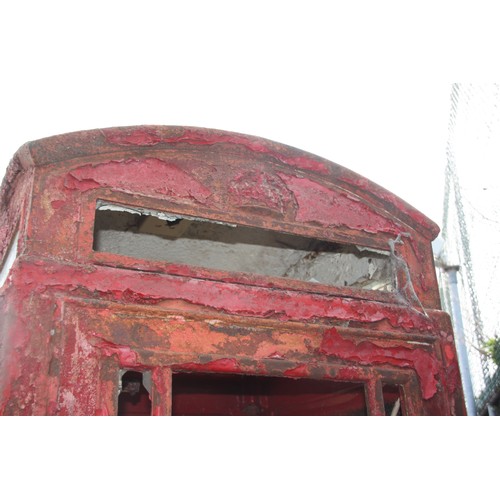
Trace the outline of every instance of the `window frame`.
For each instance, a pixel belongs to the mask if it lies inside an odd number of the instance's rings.
[[[322,295],[332,295],[400,305],[401,300],[397,290],[387,291],[371,290],[347,286],[335,286],[301,281],[287,278],[266,276],[243,272],[216,270],[199,266],[172,263],[125,256],[118,254],[93,250],[95,213],[98,201],[143,209],[169,213],[193,218],[200,217],[208,221],[258,228],[328,241],[335,243],[364,246],[376,250],[389,251],[388,241],[372,236],[369,240],[360,231],[356,238],[348,236],[341,231],[334,230],[335,238],[325,235],[324,229],[303,224],[281,222],[263,216],[258,218],[260,224],[248,224],[246,220],[240,220],[231,212],[223,214],[213,210],[203,209],[202,215],[199,208],[171,201],[167,201],[96,188],[87,196],[82,196],[81,223],[78,228],[77,247],[77,258],[97,265],[122,268],[139,271],[155,272],[189,278],[255,286],[260,288],[296,291]]]

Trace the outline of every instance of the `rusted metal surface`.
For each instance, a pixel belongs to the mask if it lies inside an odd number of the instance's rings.
[[[449,316],[441,311],[430,243],[439,230],[432,222],[397,197],[347,169],[303,151],[258,138],[211,130],[176,127],[132,127],[73,133],[28,143],[19,150],[8,170],[0,198],[0,261],[17,229],[20,235],[17,258],[6,283],[0,291],[0,410],[1,414],[116,415],[120,375],[125,369],[151,374],[152,415],[172,414],[172,374],[191,372],[262,376],[364,383],[368,414],[384,414],[382,383],[400,386],[406,414],[461,415],[465,412]],[[248,273],[230,272],[93,251],[94,220],[97,200],[234,224],[263,228],[390,252],[390,241],[401,241],[394,249],[407,267],[394,266],[398,287],[393,292],[337,287]]]

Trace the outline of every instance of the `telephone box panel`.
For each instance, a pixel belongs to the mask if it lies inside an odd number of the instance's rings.
[[[0,413],[8,415],[465,415],[451,322],[441,308],[430,244],[440,231],[435,224],[399,198],[344,167],[302,151],[257,137],[206,129],[158,126],[116,128],[72,133],[27,143],[15,154],[0,192],[0,277]]]

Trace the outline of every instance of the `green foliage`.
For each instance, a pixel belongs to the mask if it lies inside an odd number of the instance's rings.
[[[496,365],[500,367],[500,337],[496,335],[484,343],[484,349],[488,355],[492,358]]]

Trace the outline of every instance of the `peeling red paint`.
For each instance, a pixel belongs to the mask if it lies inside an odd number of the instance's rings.
[[[119,362],[122,367],[138,367],[137,353],[132,350],[129,346],[114,345],[101,339],[94,345],[101,351],[104,356],[117,356]]]
[[[450,363],[455,360],[456,356],[453,348],[450,344],[446,344],[444,347],[444,351],[446,356],[447,362]]]
[[[275,351],[267,356],[267,358],[272,359],[285,359],[285,357],[284,355],[279,353],[280,352]]]
[[[211,130],[177,127],[136,127],[69,134],[30,143],[20,150],[10,166],[0,192],[0,262],[18,229],[20,250],[0,295],[0,414],[116,415],[120,369],[130,369],[152,374],[152,414],[161,415],[172,413],[172,372],[254,375],[273,378],[328,380],[366,384],[367,401],[371,414],[383,414],[377,385],[388,376],[393,384],[404,384],[408,412],[427,414],[464,414],[464,406],[450,320],[441,312],[430,245],[436,226],[397,197],[337,165],[299,150],[258,138]],[[403,301],[400,293],[312,285],[279,278],[263,278],[251,273],[231,273],[94,252],[93,240],[95,208],[97,200],[258,227],[348,244],[388,250],[388,238],[405,235],[397,253],[407,262],[413,287],[427,314]],[[360,405],[363,393],[362,389],[346,400]]]
[[[377,213],[358,200],[354,200],[341,192],[333,190],[309,179],[280,174],[287,186],[293,193],[297,201],[298,207],[296,219],[301,222],[312,222],[327,226],[333,225],[344,226],[354,229],[375,233],[379,231],[391,234],[398,234],[402,231],[402,227],[397,225],[391,220]],[[322,199],[321,205],[311,203],[311,199]],[[335,214],[334,219],[331,214]]]
[[[205,363],[186,363],[173,365],[172,368],[173,370],[182,371],[205,372],[233,373],[237,373],[241,371],[239,363],[234,359],[223,358]]]
[[[430,399],[437,392],[437,382],[436,378],[439,373],[439,364],[436,358],[430,354],[420,349],[411,349],[407,347],[380,347],[371,342],[366,341],[356,342],[343,338],[334,327],[324,333],[319,351],[324,354],[337,357],[341,359],[359,362],[368,365],[385,363],[402,367],[411,367],[415,369],[420,379],[422,385],[423,399]]]
[[[67,188],[85,191],[99,187],[112,187],[116,189],[133,192],[138,184],[144,189],[156,194],[184,198],[192,198],[203,203],[210,194],[206,188],[175,165],[171,163],[152,158],[144,158],[140,160],[134,159],[128,159],[124,161],[116,161],[94,165],[86,165],[73,170],[69,173],[65,184]]]
[[[279,176],[260,171],[252,171],[240,174],[231,180],[228,189],[228,194],[233,205],[238,206],[245,206],[262,208],[285,214],[289,211],[295,212],[295,201],[293,195]]]
[[[294,368],[286,370],[283,373],[284,376],[289,377],[308,377],[310,372],[308,366],[305,364],[300,364]]]
[[[271,156],[284,163],[294,167],[328,174],[329,170],[322,160],[313,158],[312,156],[283,154],[275,147],[269,147],[268,142],[260,138],[231,133],[227,133],[205,129],[180,129],[179,134],[161,138],[152,130],[139,129],[135,130],[117,130],[103,131],[108,142],[123,145],[136,145],[141,146],[161,144],[183,143],[196,146],[211,146],[221,144],[230,144],[242,146],[253,152],[262,153]],[[288,153],[292,148],[281,146]]]
[[[343,380],[356,380],[360,378],[360,371],[358,367],[341,367],[337,372],[337,377]]]
[[[161,143],[162,139],[154,131],[142,129],[136,129],[129,131],[117,130],[103,131],[104,134],[107,140],[112,143],[123,145],[149,146]]]
[[[94,189],[98,188],[102,185],[100,183],[91,178],[85,178],[77,172],[70,172],[65,181],[65,188],[72,190],[77,190],[83,192]]]
[[[376,197],[388,203],[393,207],[406,214],[418,223],[423,228],[428,232],[430,239],[434,239],[439,233],[439,227],[417,210],[403,201],[392,193],[362,177],[358,176],[351,172],[347,171],[337,179],[349,186],[357,188],[363,192],[369,192]]]
[[[88,270],[86,274],[80,275],[79,270],[70,266],[52,265],[42,261],[32,263],[26,262],[21,264],[23,271],[23,281],[16,283],[21,287],[38,282],[37,291],[42,292],[50,288],[65,291],[74,290],[75,274],[81,286],[85,288],[91,293],[96,292],[103,298],[110,297],[116,300],[130,299],[140,303],[156,303],[169,299],[181,299],[193,304],[209,307],[226,313],[265,318],[274,317],[280,321],[297,320],[304,321],[317,318],[328,318],[345,321],[355,321],[369,324],[386,321],[393,327],[411,330],[431,331],[434,327],[432,320],[419,312],[408,307],[333,297],[318,296],[290,291],[285,292],[243,286],[230,283],[214,282],[207,288],[206,281],[165,276],[156,276],[150,273],[130,274],[130,271],[110,268]],[[135,288],[134,294],[129,290]]]
[[[156,390],[163,394],[167,393],[167,388],[164,382],[165,382],[163,378],[162,378],[164,375],[163,371],[159,370],[153,370],[152,374],[152,378],[153,382],[155,385]]]

